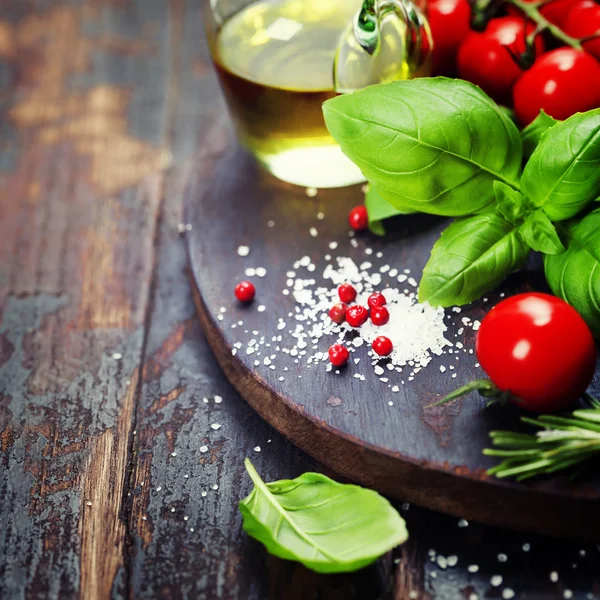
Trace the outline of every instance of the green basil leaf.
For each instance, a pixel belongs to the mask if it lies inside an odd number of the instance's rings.
[[[493,187],[496,200],[496,206],[499,213],[508,221],[515,224],[519,223],[531,210],[531,202],[519,192],[507,185],[499,181],[495,181]]]
[[[563,122],[556,124],[545,133],[526,166],[522,178],[522,192],[531,199],[535,205],[543,209],[552,221],[566,220],[574,216],[600,195],[600,108],[584,113],[578,113]]]
[[[539,144],[544,133],[549,129],[559,122],[541,110],[535,120],[526,127],[521,132],[523,144],[524,159],[528,161],[534,151]]]
[[[250,535],[265,545],[267,551],[281,558],[298,561],[313,570],[322,573],[337,573],[357,570],[375,561],[378,557],[407,540],[408,535],[404,521],[388,501],[377,493],[357,486],[340,484],[323,475],[316,473],[306,473],[295,479],[264,483],[248,459],[245,460],[246,468],[255,486],[251,493],[240,504],[244,530]]]
[[[596,209],[581,220],[571,222],[563,228],[566,250],[562,254],[545,257],[544,261],[546,278],[554,294],[571,304],[582,316],[588,324],[596,337],[600,337],[600,209]]]
[[[442,78],[422,78],[368,87],[355,93],[339,96],[326,102],[323,108],[328,129],[347,156],[357,164],[370,182],[376,185],[378,193],[399,210],[408,212],[413,211],[450,216],[460,216],[479,212],[493,201],[492,183],[499,180],[517,189],[521,169],[522,147],[519,131],[507,115],[477,87],[465,81]]]
[[[391,217],[409,213],[398,210],[393,206],[379,194],[374,186],[369,183],[369,188],[365,196],[365,204],[369,219],[369,227],[371,232],[377,235],[381,236],[385,235],[385,230],[382,221]]]
[[[532,249],[546,254],[555,255],[565,251],[565,247],[562,243],[554,226],[542,210],[537,210],[527,218],[520,228],[520,233],[524,240]]]
[[[510,274],[521,267],[527,259],[529,249],[520,236],[518,227],[504,219],[499,213],[487,213],[457,220],[446,229],[433,247],[431,257],[424,270],[419,289],[419,300],[437,306],[463,305],[475,300],[496,287]]]

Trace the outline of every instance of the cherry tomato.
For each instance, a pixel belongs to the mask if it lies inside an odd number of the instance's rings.
[[[549,52],[540,57],[533,66],[524,73],[514,86],[513,95],[515,112],[522,125],[526,125],[535,119],[542,109],[548,114],[558,120],[563,120],[577,112],[583,112],[600,107],[600,63],[589,54],[569,47],[563,47]]]
[[[583,44],[584,49],[596,58],[600,60],[600,5],[592,0],[583,0],[578,2],[571,9],[564,23],[563,28],[566,33],[574,38],[581,39],[596,35],[599,37]]]
[[[470,30],[470,19],[471,11],[468,0],[431,0],[428,6],[427,16],[434,42],[432,65],[432,75],[454,75],[456,71],[456,58],[459,46],[468,34]]]
[[[562,26],[564,23],[568,13],[572,6],[578,2],[578,0],[554,0],[539,9],[541,13],[547,20],[556,25]],[[510,6],[508,11],[510,14],[523,16],[520,10],[514,6]],[[529,3],[537,2],[539,0],[523,0]]]
[[[484,32],[470,32],[460,47],[458,55],[458,64],[460,77],[478,85],[487,93],[498,102],[504,104],[510,104],[512,87],[523,72],[513,58],[507,48],[511,49],[517,56],[526,50],[525,35],[532,32],[534,28],[532,24],[528,24],[526,31],[524,21],[521,17],[509,16],[491,20]],[[536,56],[540,56],[545,49],[541,37],[537,36],[535,42]]]
[[[577,311],[561,299],[547,294],[527,293],[508,298],[493,308],[482,321],[476,340],[476,352],[482,367],[496,386],[503,391],[510,391],[517,399],[517,404],[532,412],[550,412],[567,408],[582,395],[592,380],[596,364],[596,349],[591,332]]]

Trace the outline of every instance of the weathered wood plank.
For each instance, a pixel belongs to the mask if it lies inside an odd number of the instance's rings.
[[[2,66],[2,124],[6,134],[0,159],[0,309],[3,315],[0,327],[0,429],[1,433],[0,514],[0,597],[101,598],[126,590],[125,564],[126,522],[120,516],[136,396],[136,384],[143,348],[145,318],[153,266],[154,237],[161,196],[162,172],[169,157],[163,144],[167,99],[168,50],[162,3],[130,2],[63,2],[4,0],[0,17],[0,59]],[[142,105],[145,119],[138,118]]]

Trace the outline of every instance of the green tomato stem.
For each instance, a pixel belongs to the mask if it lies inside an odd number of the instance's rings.
[[[549,2],[528,3],[522,0],[507,0],[508,3],[513,5],[518,8],[530,19],[535,23],[539,31],[546,30],[550,31],[555,37],[570,46],[578,50],[583,50],[580,41],[566,34],[558,27],[548,21],[539,11],[539,7],[543,6]]]

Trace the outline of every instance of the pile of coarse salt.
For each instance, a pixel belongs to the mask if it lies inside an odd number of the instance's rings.
[[[323,273],[323,279],[332,283],[326,286],[316,286],[316,280],[310,275],[316,270],[309,257],[304,257],[294,264],[294,271],[287,272],[288,278],[287,284],[296,302],[294,319],[298,322],[291,334],[296,341],[294,348],[282,350],[294,353],[305,350],[310,343],[314,348],[319,339],[325,336],[336,336],[337,342],[346,345],[351,353],[366,343],[369,347],[368,354],[371,358],[375,373],[380,376],[385,372],[381,364],[385,363],[388,370],[405,371],[408,366],[408,381],[432,360],[433,355],[441,355],[446,347],[451,347],[452,343],[444,337],[447,327],[444,321],[444,310],[419,303],[416,297],[417,282],[411,277],[408,269],[401,273],[385,265],[375,272],[371,262],[366,261],[358,265],[349,257],[338,257],[333,264],[328,264]],[[387,301],[386,307],[390,314],[389,322],[382,326],[376,326],[369,320],[359,328],[354,329],[346,322],[337,325],[327,316],[332,304],[338,302],[337,289],[341,283],[351,283],[358,293],[356,303],[367,306],[367,298],[374,291],[382,291]],[[374,339],[382,334],[392,341],[394,348],[392,354],[383,359],[369,349]],[[319,350],[307,356],[307,364],[327,362],[327,370],[333,370],[326,352]],[[399,284],[406,284],[403,290],[395,286]],[[361,359],[355,358],[355,365]]]

